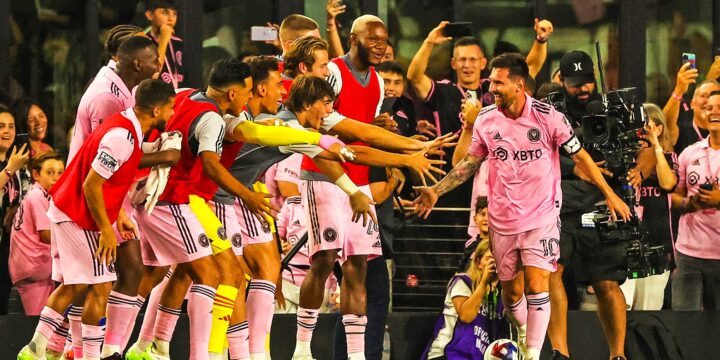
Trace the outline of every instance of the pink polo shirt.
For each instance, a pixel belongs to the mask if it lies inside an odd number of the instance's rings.
[[[569,123],[562,114],[549,105],[533,99],[526,95],[526,102],[521,116],[514,120],[506,117],[495,105],[484,108],[474,125],[472,142],[469,149],[469,154],[487,159],[488,163],[489,223],[491,228],[501,234],[515,234],[538,228],[556,222],[559,215],[562,198],[560,186],[559,147],[563,146],[565,150],[571,154],[577,153],[581,147]]]
[[[13,284],[28,278],[37,280],[50,278],[52,261],[50,244],[46,244],[41,241],[39,233],[43,230],[50,230],[50,221],[47,214],[49,203],[49,194],[36,182],[24,198],[16,214],[10,239],[9,270]]]
[[[720,259],[720,210],[714,209],[706,209],[684,214],[680,217],[676,247],[677,251],[688,256],[705,259]],[[708,137],[686,148],[679,157],[678,180],[678,188],[686,188],[688,197],[696,195],[701,184],[709,184],[718,185],[720,173],[720,150],[710,149]]]

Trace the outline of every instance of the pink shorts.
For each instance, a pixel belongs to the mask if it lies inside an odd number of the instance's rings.
[[[236,215],[239,220],[239,224],[242,231],[242,239],[243,245],[247,245],[267,243],[275,240],[268,223],[259,221],[257,217],[246,207],[242,201],[238,199],[236,202]]]
[[[352,210],[349,202],[349,198],[339,187],[332,183],[324,181],[302,181],[301,192],[308,223],[308,235],[309,253],[311,257],[319,251],[339,249],[338,258],[342,263],[350,256],[367,255],[371,259],[382,255],[382,250],[379,230],[379,226],[370,219],[365,227],[361,220],[357,222],[352,222]],[[361,191],[371,198],[369,185],[360,186]],[[375,212],[374,206],[370,211]]]
[[[556,271],[560,252],[559,240],[560,236],[560,219],[556,222],[517,234],[503,235],[490,229],[490,244],[493,255],[496,260],[499,281],[511,281],[526,265],[554,272]]]
[[[190,262],[213,254],[210,241],[198,219],[190,209],[188,204],[170,204],[156,206],[149,216],[142,205],[136,207],[136,218],[140,226],[141,234],[141,251],[144,264],[150,266],[165,266]]]
[[[227,238],[231,242],[233,251],[237,257],[243,255],[242,247],[243,245],[242,238],[242,229],[237,214],[239,212],[237,203],[232,205],[210,201],[209,200],[208,205],[212,210],[223,225],[225,229]]]
[[[65,222],[51,224],[51,243],[56,242],[57,258],[53,257],[53,270],[52,279],[58,280],[67,285],[84,284],[97,284],[115,281],[116,277],[114,263],[106,264],[95,256],[98,246],[99,232],[81,229],[75,222],[67,221]]]

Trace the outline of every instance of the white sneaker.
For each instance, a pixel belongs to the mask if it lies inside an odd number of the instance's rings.
[[[517,343],[519,352],[519,360],[525,360],[527,357],[527,349],[528,351],[527,344],[527,325],[525,325],[521,327],[516,328],[518,329],[518,339]]]

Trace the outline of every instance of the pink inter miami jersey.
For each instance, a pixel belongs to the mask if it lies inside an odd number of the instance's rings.
[[[704,259],[720,259],[720,226],[720,210],[714,209],[707,209],[684,214],[680,218],[676,248],[681,254]],[[697,195],[700,186],[706,184],[716,186],[720,183],[720,150],[715,150],[710,147],[708,137],[686,148],[679,157],[678,180],[677,188],[686,188],[688,197]]]
[[[43,243],[40,239],[40,231],[50,230],[50,221],[47,215],[49,203],[49,194],[39,184],[35,183],[22,202],[15,216],[11,237],[9,261],[9,268],[12,282],[16,283],[21,280],[32,277],[37,278],[40,273],[50,276],[52,260],[50,252],[50,244]]]
[[[86,139],[104,120],[117,113],[134,106],[135,102],[132,93],[112,68],[106,67],[102,67],[81,98],[78,108],[67,163],[69,165]]]
[[[574,154],[582,149],[565,117],[551,106],[533,99],[526,95],[526,102],[521,116],[515,120],[508,118],[494,105],[483,109],[474,126],[472,142],[469,149],[469,154],[487,158],[488,164],[489,221],[493,230],[502,234],[515,234],[538,228],[557,221],[562,199],[560,184],[559,147],[563,146],[568,153]]]

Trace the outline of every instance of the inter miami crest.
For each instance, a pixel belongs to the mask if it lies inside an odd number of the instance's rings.
[[[233,247],[237,247],[238,248],[242,246],[241,235],[238,233],[237,233],[233,235],[231,239],[231,243]]]
[[[327,242],[334,242],[337,238],[337,231],[333,228],[326,228],[323,232],[323,239]]]
[[[698,183],[700,176],[699,174],[693,171],[687,176],[688,183],[691,185],[695,185]]]
[[[532,128],[530,128],[527,133],[527,136],[530,142],[536,142],[540,140],[540,130],[534,127]]]
[[[203,247],[208,247],[210,243],[209,244],[209,240],[206,234],[205,233],[201,233],[198,239],[199,244]]]
[[[217,233],[218,237],[222,240],[226,240],[227,238],[226,234],[226,230],[225,230],[224,226],[222,226],[218,228]]]

